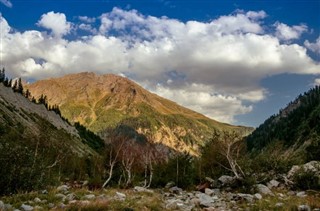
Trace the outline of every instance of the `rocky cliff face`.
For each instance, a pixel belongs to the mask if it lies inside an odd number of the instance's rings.
[[[111,74],[99,75],[92,73],[80,73],[78,74],[73,74],[62,77],[39,81],[26,86],[35,98],[39,98],[43,94],[47,96],[49,104],[54,105],[59,105],[62,115],[67,118],[70,122],[79,122],[87,127],[91,130],[103,136],[107,128],[116,126],[120,124],[128,126],[147,137],[152,142],[161,143],[174,149],[180,151],[186,151],[192,154],[197,154],[199,146],[204,144],[211,136],[213,130],[236,130],[244,133],[248,133],[253,129],[224,124],[208,118],[203,115],[181,106],[173,102],[149,92],[129,79]]]

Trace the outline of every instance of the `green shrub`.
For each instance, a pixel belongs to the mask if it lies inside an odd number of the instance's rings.
[[[309,170],[305,171],[303,170],[305,169],[300,169],[300,170],[296,172],[293,178],[294,185],[294,189],[295,188],[306,190],[309,189],[320,190],[320,176],[315,174],[316,173]]]

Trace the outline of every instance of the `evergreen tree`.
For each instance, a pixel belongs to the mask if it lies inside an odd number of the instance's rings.
[[[17,92],[21,94],[23,94],[23,87],[22,82],[20,77],[18,80],[17,88]]]
[[[24,94],[24,95],[28,100],[31,96],[31,93],[30,92],[28,88]]]
[[[0,69],[0,83],[3,83],[5,80],[5,69],[4,67],[1,71]]]
[[[12,80],[11,78],[8,82],[7,87],[12,87]]]
[[[12,88],[14,92],[18,92],[18,81],[16,80],[15,79],[14,84]]]

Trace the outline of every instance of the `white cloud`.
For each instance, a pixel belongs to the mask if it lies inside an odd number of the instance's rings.
[[[11,8],[13,6],[10,0],[0,0],[0,3],[4,4],[5,6]]]
[[[38,23],[38,25],[47,29],[50,29],[56,37],[60,37],[69,33],[71,29],[71,24],[68,22],[67,22],[65,14],[61,13],[56,13],[52,11],[41,16],[41,18]]]
[[[92,34],[72,40],[63,39],[63,35],[70,32],[72,23],[68,23],[64,14],[50,12],[42,16],[38,24],[53,31],[52,36],[40,31],[12,32],[5,19],[1,19],[1,24],[6,25],[3,37],[3,49],[11,49],[2,52],[3,56],[14,76],[20,76],[37,79],[84,71],[91,71],[99,73],[112,73],[129,76],[150,90],[190,108],[224,122],[232,123],[236,115],[247,113],[252,110],[252,105],[266,97],[267,90],[260,86],[260,80],[270,76],[284,73],[307,74],[320,74],[319,64],[311,59],[307,54],[307,49],[297,44],[281,43],[282,39],[268,32],[268,26],[263,23],[263,19],[267,16],[265,12],[240,12],[231,15],[219,17],[209,22],[190,21],[184,22],[166,17],[144,16],[135,10],[127,11],[115,8],[111,12],[103,14],[99,17],[100,23],[97,31],[93,32],[94,28],[84,19],[77,27]],[[310,42],[308,48],[313,48]],[[56,37],[60,39],[51,39]]]
[[[315,43],[312,43],[307,40],[304,42],[304,45],[310,50],[320,55],[320,36],[319,36],[316,41]]]
[[[297,25],[291,27],[283,23],[276,22],[275,24],[276,30],[276,36],[280,39],[286,41],[294,39],[299,39],[302,34],[302,33],[307,32],[308,28],[305,24]]]
[[[87,23],[94,23],[96,20],[96,18],[92,17],[84,16],[80,16],[78,17],[80,21]]]
[[[315,85],[316,85],[320,86],[320,78],[316,78],[318,79],[315,79],[314,84]]]
[[[207,92],[191,91],[187,91],[184,89],[176,89],[174,90],[160,86],[154,91],[159,95],[169,99],[174,99],[174,100],[191,109],[208,116],[214,117],[216,120],[224,122],[235,122],[234,116],[236,115],[248,113],[252,110],[252,106],[246,106],[242,104],[241,100],[235,97],[230,96],[226,96],[219,94],[215,95]]]

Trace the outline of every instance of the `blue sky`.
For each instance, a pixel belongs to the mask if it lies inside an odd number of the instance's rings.
[[[281,0],[277,1],[267,0],[226,0],[222,1],[196,0],[140,0],[135,1],[115,0],[1,0],[1,49],[2,65],[6,66],[12,77],[22,77],[30,81],[84,71],[92,71],[98,73],[114,73],[131,78],[149,90],[220,121],[236,124],[257,126],[301,93],[306,91],[316,84],[320,84],[320,0]]]

